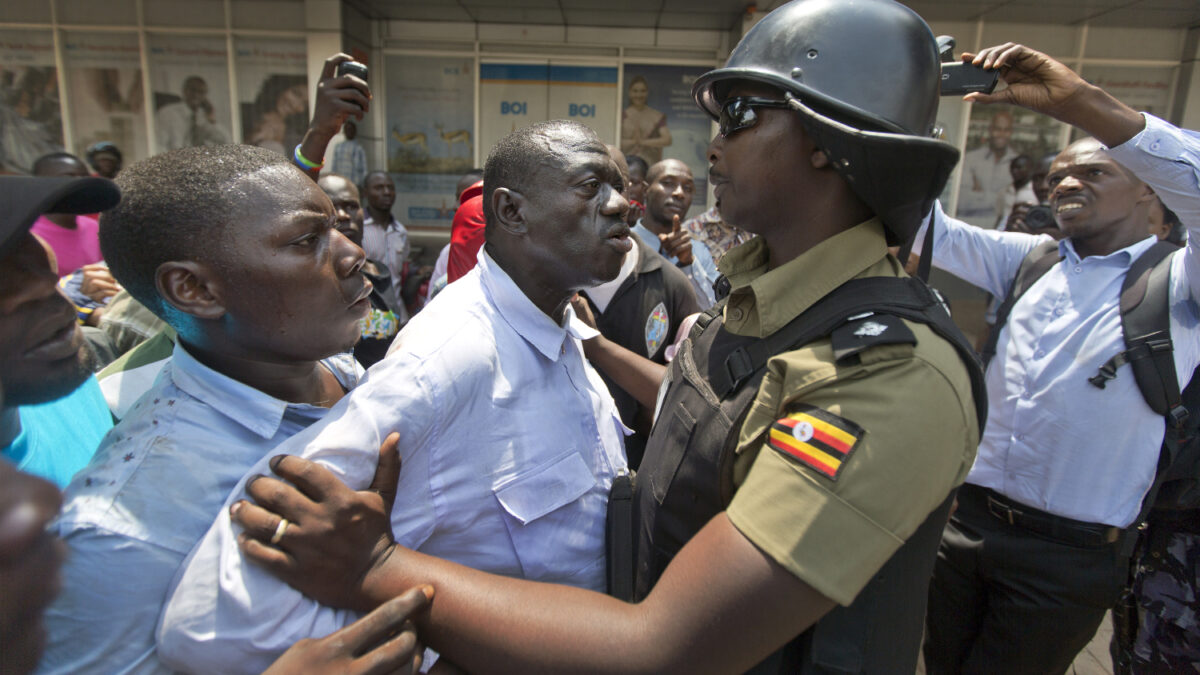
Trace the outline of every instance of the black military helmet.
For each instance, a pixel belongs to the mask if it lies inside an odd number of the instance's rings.
[[[804,120],[805,128],[858,195],[884,222],[890,243],[897,245],[912,237],[945,184],[960,154],[954,146],[933,138],[940,83],[940,59],[937,43],[927,24],[915,12],[891,0],[794,0],[771,12],[745,35],[722,68],[705,73],[694,85],[693,98],[715,120],[733,81],[755,81],[781,89]]]

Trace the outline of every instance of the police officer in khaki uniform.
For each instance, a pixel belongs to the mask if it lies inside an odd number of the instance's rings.
[[[938,49],[926,23],[892,0],[796,0],[774,11],[749,32],[724,67],[700,78],[694,91],[699,105],[721,122],[709,151],[711,178],[723,217],[760,236],[727,254],[720,264],[731,290],[727,304],[701,321],[666,372],[656,419],[633,497],[637,517],[633,604],[576,589],[496,577],[395,547],[387,530],[387,503],[374,492],[353,493],[320,468],[290,456],[277,463],[275,473],[302,486],[303,492],[273,478],[258,479],[248,490],[259,504],[241,503],[233,518],[247,529],[241,550],[304,592],[327,603],[364,610],[418,583],[437,589],[431,612],[418,622],[422,640],[469,671],[643,672],[914,672],[930,570],[953,493],[972,463],[979,433],[978,376],[965,344],[925,286],[909,278],[886,248],[912,236],[959,156],[955,148],[932,138],[939,84]],[[664,380],[664,369],[644,360],[629,362],[649,383]],[[391,486],[389,453],[383,452],[375,489]],[[295,525],[271,542],[282,516]],[[345,521],[376,526],[336,527]]]

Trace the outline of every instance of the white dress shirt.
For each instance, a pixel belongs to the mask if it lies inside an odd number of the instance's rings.
[[[219,124],[209,121],[207,113],[202,110],[194,110],[181,100],[167,105],[157,111],[155,121],[159,152],[194,146],[226,144],[231,142],[231,137],[227,130]]]
[[[962,168],[958,201],[957,215],[961,218],[984,227],[993,227],[998,215],[997,210],[998,199],[1012,182],[1010,167],[1011,162],[1016,156],[1011,147],[1006,147],[1001,157],[995,157],[989,144],[986,140],[981,146],[964,153],[960,163]]]
[[[391,522],[397,542],[407,547],[493,573],[599,590],[605,587],[604,522],[612,478],[624,467],[623,428],[605,385],[584,358],[580,341],[597,334],[576,319],[569,306],[560,326],[538,309],[492,259],[481,252],[477,268],[439,294],[397,337],[388,356],[371,368],[360,388],[337,404],[326,418],[271,452],[301,455],[323,464],[354,490],[370,485],[383,439],[396,430],[403,463]],[[329,634],[358,618],[354,612],[323,607],[240,556],[228,510],[224,509],[192,555],[169,598],[158,632],[160,654],[171,665],[199,672],[258,673],[296,640]],[[265,458],[249,472],[270,474]],[[226,504],[245,495],[240,484]]]
[[[1153,479],[1166,422],[1146,404],[1128,365],[1102,390],[1087,382],[1109,358],[1125,349],[1118,305],[1121,286],[1130,264],[1155,242],[1150,237],[1110,255],[1080,258],[1068,239],[1058,244],[1064,259],[1034,284],[1014,306],[986,375],[989,404],[987,426],[968,482],[993,489],[1017,501],[1064,517],[1121,527],[1131,524]],[[1200,360],[1200,307],[1200,136],[1146,115],[1146,128],[1131,140],[1110,150],[1110,156],[1151,186],[1189,229],[1189,243],[1184,251],[1172,254],[1170,273],[1170,326],[1179,385],[1185,388]],[[980,229],[946,217],[938,206],[932,264],[999,296],[1004,296],[1023,258],[1036,245],[1049,237]]]
[[[153,386],[106,437],[89,465],[79,472],[66,490],[63,511],[55,526],[71,550],[62,571],[63,590],[45,615],[49,643],[39,668],[40,672],[171,673],[155,656],[154,630],[169,586],[183,560],[210,525],[227,496],[251,465],[285,439],[322,417],[328,409],[284,402],[227,377],[196,361],[183,347],[178,345]],[[346,389],[353,387],[362,371],[350,355],[339,355],[323,361]]]

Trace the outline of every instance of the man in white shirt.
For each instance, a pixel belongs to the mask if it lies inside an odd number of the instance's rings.
[[[584,359],[580,340],[597,334],[576,319],[568,302],[575,292],[615,278],[632,245],[620,170],[594,133],[578,123],[558,121],[534,125],[509,135],[492,150],[485,171],[487,243],[474,270],[447,289],[399,334],[387,358],[375,366],[359,389],[336,406],[328,417],[274,450],[315,459],[352,486],[365,487],[372,480],[382,441],[397,431],[404,468],[391,524],[400,542],[419,550],[499,574],[602,590],[605,585],[604,520],[612,478],[626,468],[622,437],[625,431],[603,382]],[[203,672],[258,672],[295,640],[324,634],[353,620],[356,613],[324,607],[243,558],[226,508],[189,559],[168,600],[158,633],[159,654],[174,667]],[[232,493],[227,506],[275,481],[254,477],[271,474],[266,456]],[[304,526],[280,521],[277,542],[286,542],[288,528]]]
[[[977,102],[1007,102],[1051,115],[1094,136],[1071,145],[1053,161],[1048,175],[1049,203],[1066,238],[1057,244],[1061,259],[1018,299],[999,334],[995,354],[986,374],[990,408],[977,459],[958,495],[958,508],[946,527],[930,591],[925,653],[927,672],[1063,672],[1092,636],[1126,580],[1127,551],[1121,550],[1154,478],[1166,422],[1145,401],[1130,367],[1122,367],[1103,390],[1088,381],[1108,359],[1125,350],[1119,305],[1122,284],[1132,262],[1156,242],[1147,232],[1148,212],[1157,194],[1192,232],[1200,227],[1200,137],[1148,115],[1141,115],[1045,55],[1012,43],[982,51],[975,63],[999,69],[1010,87],[996,94],[968,96]],[[938,210],[932,263],[998,296],[1005,295],[1024,257],[1049,236],[984,230],[944,217]],[[1200,241],[1170,255],[1170,329],[1179,386],[1185,388],[1200,360],[1200,345],[1195,328],[1200,310]]]
[[[208,86],[205,80],[198,76],[190,76],[185,80],[182,90],[183,100],[168,104],[157,111],[155,121],[159,153],[184,147],[231,143],[230,133],[218,123],[214,107],[208,99]]]
[[[1013,114],[1006,110],[999,110],[992,116],[987,139],[978,147],[964,153],[961,162],[961,173],[957,217],[983,227],[994,227],[997,217],[997,201],[1012,182],[1010,163],[1015,156],[1010,144],[1013,127]]]
[[[365,176],[361,192],[365,198],[363,246],[367,258],[384,263],[391,272],[393,288],[402,289],[403,268],[410,252],[407,230],[391,213],[396,197],[395,183],[386,171],[372,171]]]

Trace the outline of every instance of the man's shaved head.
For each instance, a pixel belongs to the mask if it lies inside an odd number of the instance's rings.
[[[654,183],[663,173],[669,169],[685,173],[690,177],[692,176],[692,170],[683,162],[676,159],[667,159],[659,162],[650,167],[645,178],[647,183]]]

